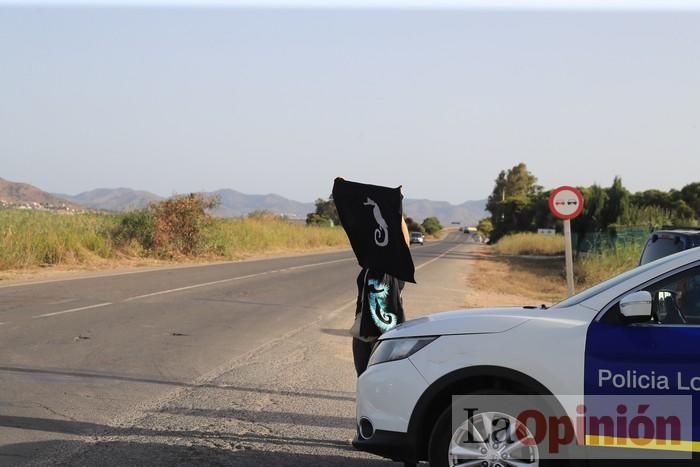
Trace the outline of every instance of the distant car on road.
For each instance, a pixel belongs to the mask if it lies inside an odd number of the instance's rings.
[[[647,241],[641,256],[639,264],[642,265],[654,261],[658,259],[684,250],[700,246],[700,228],[696,229],[690,228],[679,228],[677,229],[669,229],[659,230],[652,233]]]
[[[416,243],[422,245],[424,244],[424,235],[422,232],[414,231],[410,233],[410,244],[412,244]]]

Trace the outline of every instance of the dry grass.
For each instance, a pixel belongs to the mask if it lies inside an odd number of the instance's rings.
[[[495,246],[496,251],[501,254],[508,255],[527,255],[550,256],[560,255],[564,253],[564,237],[561,235],[545,235],[533,233],[519,233],[506,236],[500,239]]]
[[[632,269],[638,265],[643,245],[629,244],[612,249],[606,250],[602,252],[592,253],[582,256],[576,261],[575,268],[575,274],[579,283],[589,287],[608,279],[628,270]]]
[[[470,307],[522,305],[526,304],[555,303],[566,297],[566,288],[563,258],[535,258],[504,256],[498,254],[496,247],[482,246],[476,254],[467,282],[467,297],[465,306]],[[641,248],[637,245],[630,245],[616,249],[583,256],[575,262],[576,291],[581,291],[596,284],[635,267],[639,258]]]
[[[0,270],[15,268],[15,269],[60,264],[64,265],[94,263],[119,257],[108,234],[115,222],[115,216],[88,214],[68,215],[37,211],[0,210]]]
[[[557,302],[566,297],[566,287],[564,273],[564,261],[560,258],[534,259],[506,257],[496,254],[495,247],[485,246],[480,246],[476,252],[471,271],[467,279],[467,295],[465,307],[528,305],[550,304]]]
[[[253,255],[270,254],[290,252],[298,252],[341,247],[350,247],[345,231],[340,227],[333,228],[296,224],[277,218],[245,218],[243,219],[218,219],[208,230],[206,234],[206,247],[213,255],[227,259],[237,259]]]
[[[122,217],[118,215],[96,214],[67,215],[38,211],[0,210],[0,270],[3,278],[25,276],[22,272],[35,271],[49,267],[58,269],[87,270],[106,269],[137,265],[170,264],[154,252],[144,249],[137,241],[121,242],[114,239],[114,229]],[[180,262],[194,262],[239,259],[254,256],[295,253],[350,246],[343,228],[311,227],[301,224],[294,224],[278,218],[246,218],[242,219],[211,219],[202,232],[202,248],[200,254],[185,256],[174,256],[167,258]]]

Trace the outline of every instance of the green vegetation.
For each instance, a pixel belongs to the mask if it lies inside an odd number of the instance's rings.
[[[406,217],[405,220],[409,232],[420,232],[425,233],[423,226],[410,217]]]
[[[341,225],[336,206],[332,199],[328,200],[318,198],[315,203],[316,208],[315,212],[307,214],[306,224],[312,226],[328,226],[332,227]],[[420,224],[410,217],[406,217],[405,220],[409,231],[419,231],[431,235],[437,234],[443,227],[436,217],[428,217]]]
[[[644,226],[648,229],[669,225],[695,226],[700,224],[700,182],[688,184],[680,190],[671,190],[667,192],[656,190],[632,193],[625,188],[620,177],[615,177],[611,186],[605,188],[595,184],[588,187],[579,187],[585,198],[584,210],[580,216],[572,221],[572,229],[577,235],[578,242],[574,246],[577,251],[589,235],[597,233],[618,231],[631,226]],[[529,171],[523,162],[509,169],[501,171],[495,181],[495,185],[487,203],[487,209],[491,214],[490,218],[493,228],[491,239],[495,241],[508,234],[520,232],[533,232],[540,228],[556,228],[561,232],[561,222],[554,218],[549,211],[548,200],[550,192],[537,185],[537,178]]]
[[[206,212],[215,201],[194,195],[186,195],[157,203],[146,209],[117,215],[99,214],[60,214],[38,211],[0,210],[0,270],[30,268],[35,266],[94,264],[102,262],[133,258],[180,259],[234,259],[271,252],[301,251],[330,247],[348,246],[347,237],[342,229],[294,224],[283,218],[269,213],[253,213],[249,217],[237,219],[223,219],[210,217]]]
[[[429,235],[434,235],[439,232],[443,228],[439,221],[436,217],[429,217],[423,220],[422,227],[423,231]]]
[[[493,231],[493,224],[491,220],[492,219],[487,218],[485,219],[480,220],[477,226],[477,231],[481,233],[486,237],[490,237]]]
[[[636,266],[638,262],[644,240],[650,228],[675,222],[696,223],[697,210],[693,219],[687,219],[691,213],[677,192],[666,193],[653,190],[632,195],[624,187],[620,178],[616,177],[609,188],[603,188],[597,185],[581,188],[585,198],[584,213],[571,223],[575,234],[575,250],[587,252],[577,254],[575,265],[575,276],[580,286],[588,287]],[[561,254],[564,247],[563,236],[547,237],[530,233],[538,228],[556,228],[561,230],[561,223],[550,215],[547,201],[550,194],[536,184],[536,177],[527,170],[525,164],[519,164],[511,169],[500,173],[487,207],[492,214],[491,221],[494,229],[491,238],[500,239],[496,244],[496,251],[503,254],[523,255],[528,254]],[[631,226],[646,226],[635,229]]]
[[[535,217],[536,210],[542,203],[543,194],[542,187],[536,184],[537,178],[528,171],[525,163],[521,163],[506,171],[501,171],[495,181],[495,186],[492,193],[488,199],[486,209],[492,214],[491,219],[493,230],[491,236],[491,241],[496,241],[507,234],[521,232],[535,231],[538,226],[538,221]]]
[[[336,206],[333,200],[325,200],[320,198],[315,201],[316,209],[314,213],[308,213],[306,221],[307,225],[323,225],[332,227],[336,225],[340,225],[340,221]]]
[[[123,248],[130,246],[149,251],[153,249],[155,245],[155,217],[152,211],[148,209],[139,209],[118,216],[118,222],[110,231],[111,237],[115,244]]]
[[[620,177],[615,177],[610,187],[602,187],[595,184],[588,187],[579,187],[585,197],[584,209],[581,215],[572,221],[577,281],[585,286],[589,286],[636,266],[644,243],[651,230],[665,226],[700,226],[700,182],[691,183],[678,190],[663,191],[654,189],[636,193],[632,193],[625,188]],[[537,236],[518,235],[527,232],[534,232],[539,228],[553,228],[562,231],[561,222],[553,217],[549,211],[548,200],[550,192],[537,185],[537,179],[523,162],[509,169],[501,171],[495,181],[494,189],[488,199],[487,209],[492,215],[480,223],[480,231],[488,230],[490,223],[493,230],[490,236],[492,242],[496,242],[496,251],[518,254],[542,250]]]
[[[501,254],[514,255],[527,255],[550,256],[560,255],[564,253],[564,237],[560,235],[544,235],[532,233],[519,233],[505,236],[501,238],[495,246],[496,251]]]

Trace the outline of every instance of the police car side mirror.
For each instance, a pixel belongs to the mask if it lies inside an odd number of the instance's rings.
[[[626,322],[643,322],[650,321],[652,316],[652,297],[650,292],[646,291],[639,291],[626,295],[620,302],[620,312]]]

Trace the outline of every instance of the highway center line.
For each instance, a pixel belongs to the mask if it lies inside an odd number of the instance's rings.
[[[337,263],[341,262],[354,260],[356,258],[348,258],[297,266],[273,270],[241,276],[203,283],[171,289],[154,292],[137,296],[127,298],[122,301],[128,302],[150,297],[162,295],[176,292],[225,283],[251,278],[283,272],[292,271],[317,266]]]
[[[283,271],[284,270],[273,270],[259,273],[241,276],[203,283],[171,289],[154,292],[137,296],[130,297],[123,300],[123,302],[128,302],[146,298],[156,296],[203,287],[225,283],[255,277],[257,277]]]
[[[339,306],[335,309],[309,323],[306,323],[286,333],[278,338],[273,339],[262,344],[237,357],[234,361],[239,361],[246,358],[247,356],[254,355],[285,339],[287,339],[301,332],[308,331],[309,327],[316,325],[325,319],[332,318],[344,311],[346,309],[356,304],[357,298],[353,297],[351,300]],[[224,372],[230,370],[228,366],[224,368],[219,368],[199,378],[196,384],[202,384],[203,382],[210,381]],[[430,260],[415,268],[419,269],[443,257],[460,245],[454,247],[449,249],[437,257]]]
[[[171,289],[154,292],[137,296],[127,298],[122,301],[128,302],[146,298],[198,288],[241,280],[256,277],[277,273],[298,270],[323,265],[331,264],[348,261],[355,260],[355,257],[329,261],[296,266],[241,276],[203,283]],[[459,246],[459,244],[438,256],[415,268],[417,270],[443,257],[451,251]]]
[[[87,306],[61,311],[43,314],[41,315],[33,316],[33,318],[43,318],[55,316],[70,313],[91,309],[103,307],[107,306],[112,304],[112,301],[103,303]]]
[[[343,259],[314,263],[310,264],[279,269],[225,279],[166,290],[151,293],[127,298],[122,302],[128,302],[150,297],[172,293],[197,288],[225,283],[282,272],[297,270],[316,266],[337,263],[356,259],[353,257]],[[33,318],[46,318],[86,310],[104,307],[113,304],[113,302],[105,302],[98,304],[92,305],[33,316]]]
[[[123,302],[128,302],[146,298],[198,288],[226,283],[283,272],[292,271],[323,265],[355,260],[355,257],[342,259],[308,264],[273,270],[214,281],[154,292],[124,299]],[[103,303],[60,311],[34,316],[32,318],[46,318],[86,310],[104,307],[113,304],[113,302],[105,302]],[[416,271],[440,259],[461,245],[456,245],[434,258],[416,267]]]
[[[440,259],[449,253],[453,250],[462,245],[460,244],[457,245],[447,250],[438,256],[416,267],[415,269],[418,270]]]

